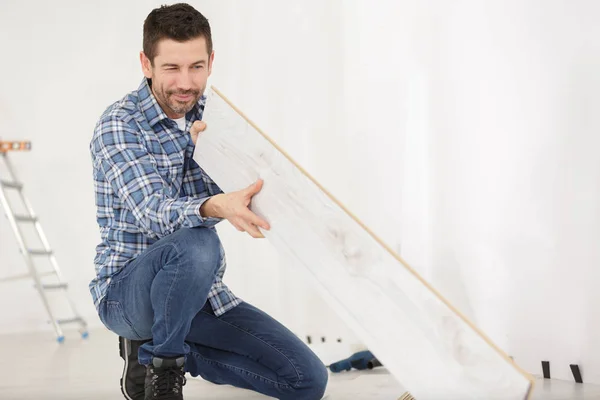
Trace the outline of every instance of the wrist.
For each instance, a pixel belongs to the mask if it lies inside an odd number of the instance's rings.
[[[222,218],[221,207],[221,203],[220,201],[223,194],[218,194],[211,197],[203,203],[200,207],[200,215],[204,218]]]

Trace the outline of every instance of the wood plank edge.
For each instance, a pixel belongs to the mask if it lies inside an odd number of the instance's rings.
[[[525,400],[530,400],[535,382],[534,377],[519,366],[482,331],[460,311],[455,307],[436,289],[432,286],[422,277],[405,261],[355,215],[336,198],[313,177],[282,148],[269,136],[264,132],[236,106],[219,90],[214,85],[210,85],[211,89],[218,95],[243,118],[281,153],[310,180],[369,234],[375,240],[409,271],[415,277],[421,282],[451,310],[457,315],[482,338],[502,357],[529,381],[529,390]]]
[[[523,372],[528,379],[529,381],[529,385],[528,390],[526,396],[524,400],[531,400],[532,398],[535,386],[535,380],[532,375],[526,372]],[[521,371],[521,368],[514,364],[517,369]]]

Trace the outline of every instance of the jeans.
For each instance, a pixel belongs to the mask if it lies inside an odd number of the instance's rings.
[[[185,356],[185,369],[193,376],[199,376],[216,384],[227,384],[255,391],[278,399],[317,400],[322,398],[328,379],[327,370],[318,357],[288,329],[264,312],[244,302],[219,317],[215,316],[207,297],[219,265],[219,239],[215,231],[207,228],[183,228],[157,241],[113,277],[99,310],[100,319],[107,328],[120,336],[134,340],[152,339],[139,349],[139,363],[145,365],[150,364],[153,357],[170,357]]]

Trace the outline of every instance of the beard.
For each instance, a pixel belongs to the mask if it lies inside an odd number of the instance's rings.
[[[161,87],[153,86],[153,91],[161,106],[166,107],[171,113],[180,115],[188,113],[200,99],[204,90],[197,90],[193,89],[183,90],[165,90]],[[192,97],[186,101],[177,100],[173,95],[191,95]]]

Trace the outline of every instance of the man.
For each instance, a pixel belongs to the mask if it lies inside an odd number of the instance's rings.
[[[139,88],[112,105],[103,113],[96,127],[90,147],[93,162],[98,222],[102,238],[95,260],[97,276],[89,285],[101,322],[120,337],[120,348],[125,364],[121,388],[127,399],[182,399],[186,372],[217,384],[227,384],[256,391],[280,399],[321,399],[327,383],[327,372],[323,364],[309,348],[286,328],[263,312],[238,298],[224,285],[225,255],[215,229],[217,222],[225,220],[256,238],[263,236],[259,228],[269,230],[269,224],[248,209],[251,198],[261,189],[261,180],[239,192],[223,193],[192,158],[197,136],[206,128],[201,120],[204,107],[204,92],[214,57],[209,22],[197,11],[185,3],[154,9],[144,22],[143,50],[140,55],[144,78]]]

